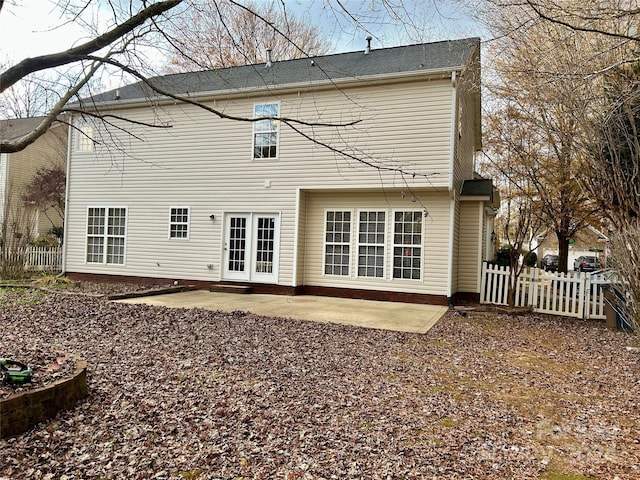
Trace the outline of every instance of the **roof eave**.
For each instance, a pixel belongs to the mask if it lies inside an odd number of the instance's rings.
[[[452,72],[461,72],[464,67],[460,67],[410,71],[335,79],[329,79],[317,81],[288,83],[281,85],[250,87],[198,92],[184,97],[185,100],[200,102],[215,99],[243,96],[253,96],[268,92],[273,95],[291,91],[310,90],[317,90],[334,86],[357,86],[396,82],[404,80],[413,80],[422,77],[426,79],[448,79]],[[96,102],[91,105],[96,109],[109,108],[131,108],[148,105],[150,100],[159,104],[165,104],[178,101],[174,98],[163,95],[156,97],[139,97],[131,99],[122,99]],[[175,94],[180,97],[185,94]],[[71,106],[78,107],[76,103]]]

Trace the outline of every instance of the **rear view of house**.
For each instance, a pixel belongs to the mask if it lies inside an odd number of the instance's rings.
[[[70,144],[64,271],[75,276],[125,276],[134,279],[171,279],[185,283],[249,285],[256,292],[329,294],[365,298],[444,303],[458,295],[479,293],[481,261],[490,255],[494,191],[491,181],[479,178],[474,171],[475,152],[481,148],[479,39],[468,39],[363,51],[209,71],[162,76],[149,80],[164,96],[152,91],[142,82],[96,96],[80,105],[92,114],[109,115],[109,123],[93,121],[91,116],[75,115]]]

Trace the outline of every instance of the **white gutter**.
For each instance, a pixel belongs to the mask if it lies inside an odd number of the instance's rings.
[[[476,288],[479,294],[480,293],[481,285],[482,268],[483,260],[483,251],[487,246],[487,229],[485,228],[489,226],[484,224],[484,204],[479,203],[478,221],[479,221],[481,235],[478,236],[478,257],[476,261],[478,268],[476,282]]]
[[[4,224],[6,212],[9,179],[8,178],[8,168],[9,154],[3,152],[0,156],[0,180],[2,183],[0,186],[0,191],[1,195],[0,202],[0,223]]]
[[[301,190],[299,186],[296,190],[296,201],[295,210],[293,248],[292,276],[292,287],[296,287],[298,282],[297,281],[298,257],[298,252],[299,246],[298,237],[300,229],[300,210]]]
[[[66,275],[66,263],[68,243],[68,229],[69,203],[70,181],[70,167],[72,147],[73,115],[70,115],[69,119],[68,136],[67,156],[66,165],[65,196],[65,205],[63,227],[62,263],[61,275]]]
[[[453,256],[454,246],[456,199],[456,193],[454,189],[455,143],[457,117],[457,82],[456,71],[451,71],[452,93],[450,151],[450,163],[449,170],[450,174],[449,183],[449,190],[451,199],[450,206],[449,233],[449,248],[447,287],[447,297],[450,307],[452,306],[453,283],[452,280],[453,276],[454,260]]]

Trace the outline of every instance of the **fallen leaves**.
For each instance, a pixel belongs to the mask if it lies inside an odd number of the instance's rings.
[[[48,294],[38,304],[5,302],[0,319],[6,327],[0,340],[0,350],[29,356],[41,351],[50,355],[75,354],[88,361],[89,397],[74,409],[15,438],[0,442],[0,478],[203,479],[253,478],[309,479],[538,478],[545,472],[599,478],[633,479],[640,475],[639,415],[640,383],[637,355],[626,351],[627,335],[606,330],[602,323],[532,315],[511,317],[470,312],[466,317],[447,315],[426,336],[259,316],[243,312],[227,313],[108,303],[103,298]]]

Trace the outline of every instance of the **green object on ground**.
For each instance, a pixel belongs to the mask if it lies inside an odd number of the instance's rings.
[[[4,358],[0,358],[0,379],[2,384],[22,384],[31,381],[32,369],[26,365],[15,360]]]

